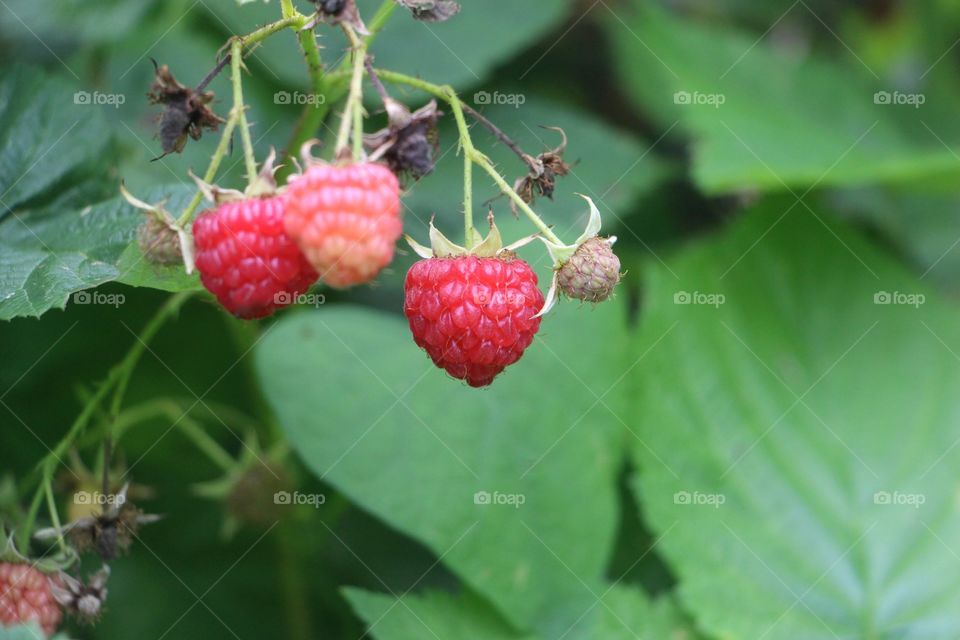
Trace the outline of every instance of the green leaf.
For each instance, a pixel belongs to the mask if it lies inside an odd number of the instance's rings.
[[[0,223],[0,319],[7,320],[21,316],[38,316],[53,308],[63,309],[71,294],[114,281],[130,285],[177,291],[200,288],[196,275],[187,276],[182,267],[157,267],[143,260],[136,238],[137,230],[145,216],[118,197],[80,210],[55,206],[49,209],[12,211]],[[153,203],[166,199],[170,211],[180,211],[192,195],[192,189],[171,186],[156,188],[139,195],[143,200]],[[96,297],[89,295],[76,298],[75,303],[97,303]],[[103,302],[107,304],[122,304],[122,299],[115,296]]]
[[[84,169],[85,165],[103,162],[99,156],[109,140],[109,132],[101,107],[85,102],[72,86],[61,79],[27,66],[15,66],[0,81],[0,136],[4,141],[0,154],[0,220],[11,210],[38,197],[55,185],[62,189],[64,185],[60,182],[69,173]]]
[[[371,48],[378,65],[424,78],[433,82],[461,87],[471,86],[484,80],[495,67],[506,62],[525,47],[535,42],[567,16],[571,6],[570,0],[539,0],[535,12],[522,3],[496,2],[465,3],[459,15],[443,23],[428,23],[414,20],[407,11],[397,8]],[[287,87],[308,87],[307,73],[302,54],[291,32],[267,39],[254,55],[254,63],[262,65],[268,75]],[[205,5],[218,24],[226,25],[234,34],[252,31],[252,25],[263,24],[279,19],[279,8],[273,3],[252,2],[238,7],[235,0],[210,0]],[[323,49],[324,62],[331,68],[342,59],[346,41],[335,28],[321,25],[317,29]],[[383,0],[360,0],[358,6],[364,19],[370,21]]]
[[[907,99],[923,90],[894,86],[876,77],[849,53],[841,60],[827,60],[816,54],[791,56],[774,48],[767,39],[676,18],[646,5],[644,9],[620,12],[605,22],[616,44],[621,74],[636,100],[667,128],[678,124],[692,138],[693,176],[700,187],[709,192],[725,192],[737,189],[781,190],[785,187],[859,184],[872,181],[904,181],[934,174],[958,175],[960,161],[945,143],[958,138],[954,123],[936,127],[936,135],[923,123],[937,107],[934,95],[920,94],[925,102],[918,109],[908,104],[876,104],[875,93],[882,92]]]
[[[368,592],[348,587],[343,593],[356,612],[368,625],[368,632],[380,640],[419,640],[423,638],[482,638],[486,640],[534,640],[534,636],[525,636],[510,628],[477,596],[468,592],[456,595],[440,592],[428,592],[418,595],[393,596]],[[693,640],[698,637],[671,597],[652,600],[638,589],[623,584],[608,587],[592,608],[598,615],[575,621],[575,626],[549,637],[581,637],[608,640],[662,639],[677,640]],[[588,629],[580,629],[579,622],[583,622]]]
[[[613,585],[604,595],[597,627],[589,637],[607,640],[633,640],[637,638],[656,640],[662,639],[677,640],[692,640],[701,637],[695,633],[690,624],[671,597],[662,596],[652,601],[646,594],[636,588],[624,585]]]
[[[422,595],[406,595],[395,597],[390,595],[373,593],[353,588],[346,588],[343,594],[357,613],[369,626],[368,632],[379,640],[419,640],[425,638],[482,638],[486,640],[535,640],[531,637],[518,634],[507,625],[481,599],[469,593],[456,596],[441,592],[428,592]]]
[[[486,390],[471,389],[437,369],[414,344],[404,319],[358,308],[340,307],[289,315],[276,324],[256,350],[256,369],[264,392],[294,447],[315,474],[337,487],[359,505],[423,543],[478,594],[492,602],[519,629],[564,630],[595,602],[611,546],[617,518],[615,480],[619,464],[618,396],[606,395],[624,369],[619,366],[624,340],[620,305],[607,304],[590,313],[569,304],[544,319],[539,336],[522,358]]]
[[[960,633],[960,580],[956,571],[960,518],[956,496],[960,407],[955,390],[960,381],[958,312],[849,228],[825,221],[825,215],[775,200],[747,214],[720,237],[691,249],[649,273],[642,338],[637,348],[647,352],[641,377],[635,382],[644,446],[634,447],[640,504],[660,540],[657,546],[678,576],[682,601],[704,630],[728,639],[900,638],[912,640],[955,637]]]

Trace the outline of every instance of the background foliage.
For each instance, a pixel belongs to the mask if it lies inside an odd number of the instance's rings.
[[[574,238],[584,223],[580,192],[595,199],[627,271],[616,301],[592,310],[565,304],[548,318],[529,353],[489,390],[478,392],[445,378],[416,349],[398,312],[409,255],[401,255],[375,287],[327,295],[324,306],[288,311],[258,325],[242,325],[199,297],[161,331],[132,378],[127,407],[163,398],[192,413],[225,448],[240,456],[247,431],[290,442],[292,487],[326,497],[321,508],[290,508],[272,524],[222,536],[224,508],[191,489],[219,474],[164,415],[140,421],[123,440],[123,455],[134,479],[155,491],[143,507],[164,515],[113,568],[107,612],[95,628],[70,628],[71,638],[246,637],[422,639],[831,638],[930,640],[960,637],[960,519],[956,473],[960,436],[960,344],[955,296],[960,259],[957,125],[960,5],[950,0],[838,3],[827,0],[539,0],[465,0],[461,15],[443,24],[419,24],[398,10],[373,48],[377,65],[452,86],[533,154],[559,142],[542,124],[566,129],[573,170],[537,208],[564,238]],[[141,216],[116,195],[121,180],[143,198],[181,211],[215,144],[212,136],[156,161],[155,110],[145,101],[155,58],[191,86],[201,80],[227,38],[279,17],[277,3],[227,0],[0,0],[0,362],[0,471],[20,481],[68,428],[84,397],[124,353],[168,292],[200,289],[196,278],[146,265],[134,240]],[[275,96],[309,89],[301,52],[286,32],[255,51],[246,83],[258,157],[287,143],[302,109]],[[452,232],[460,215],[461,169],[452,122],[443,119],[435,174],[406,186],[406,229],[423,241],[429,217]],[[474,139],[509,178],[524,167],[477,128]],[[508,238],[530,232],[500,198],[491,203]],[[321,26],[324,61],[332,66],[343,56],[343,38]],[[523,496],[520,506],[476,504],[477,491]],[[0,485],[0,513],[12,513],[21,497],[10,483]],[[538,246],[521,250],[547,282],[550,266]],[[219,183],[239,185],[242,161],[235,150]],[[221,114],[230,102],[226,75],[213,81]],[[496,187],[477,174],[478,201],[496,196]],[[86,304],[74,294],[93,289],[112,304]],[[122,96],[117,106],[83,102],[94,94]],[[397,88],[393,93],[417,107],[425,96]],[[513,104],[483,104],[483,96],[509,96]],[[360,1],[369,16],[379,3]]]

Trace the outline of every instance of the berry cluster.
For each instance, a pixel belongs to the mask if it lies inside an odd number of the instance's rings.
[[[390,171],[377,164],[361,163],[338,166],[316,163],[291,182],[285,191],[249,197],[231,195],[214,208],[201,213],[194,222],[195,263],[203,284],[228,311],[241,318],[260,318],[292,303],[319,279],[334,287],[345,287],[369,282],[392,260],[395,244],[402,231],[398,181]]]

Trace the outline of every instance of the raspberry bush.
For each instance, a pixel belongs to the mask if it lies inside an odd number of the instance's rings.
[[[946,3],[619,1],[271,0],[7,1],[0,6],[0,423],[0,638],[329,638],[526,640],[888,638],[932,640],[960,637],[956,479],[960,335],[956,328],[956,126],[953,112],[959,13]]]

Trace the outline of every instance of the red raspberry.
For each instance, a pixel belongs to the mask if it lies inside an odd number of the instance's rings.
[[[317,279],[317,274],[283,228],[283,218],[286,204],[283,196],[228,201],[198,216],[193,225],[196,254],[195,262],[204,285],[228,311],[242,318],[257,318],[269,315],[277,308],[290,304]]]
[[[46,636],[53,635],[61,621],[62,613],[51,592],[50,579],[38,570],[26,564],[5,562],[0,564],[0,626],[14,626],[31,622],[37,623]]]
[[[284,218],[286,230],[295,240],[323,280],[330,286],[341,288],[369,282],[392,260],[395,244],[402,232],[400,213],[399,184],[395,175],[382,165],[371,163],[343,165],[314,164],[287,186],[288,208]]]
[[[527,263],[515,257],[481,257],[469,255],[460,257],[423,259],[414,264],[406,275],[404,310],[416,343],[425,350],[437,366],[474,387],[487,386],[507,366],[517,361],[532,341],[540,325],[540,318],[535,316],[543,305],[544,298],[537,285],[537,276]]]

